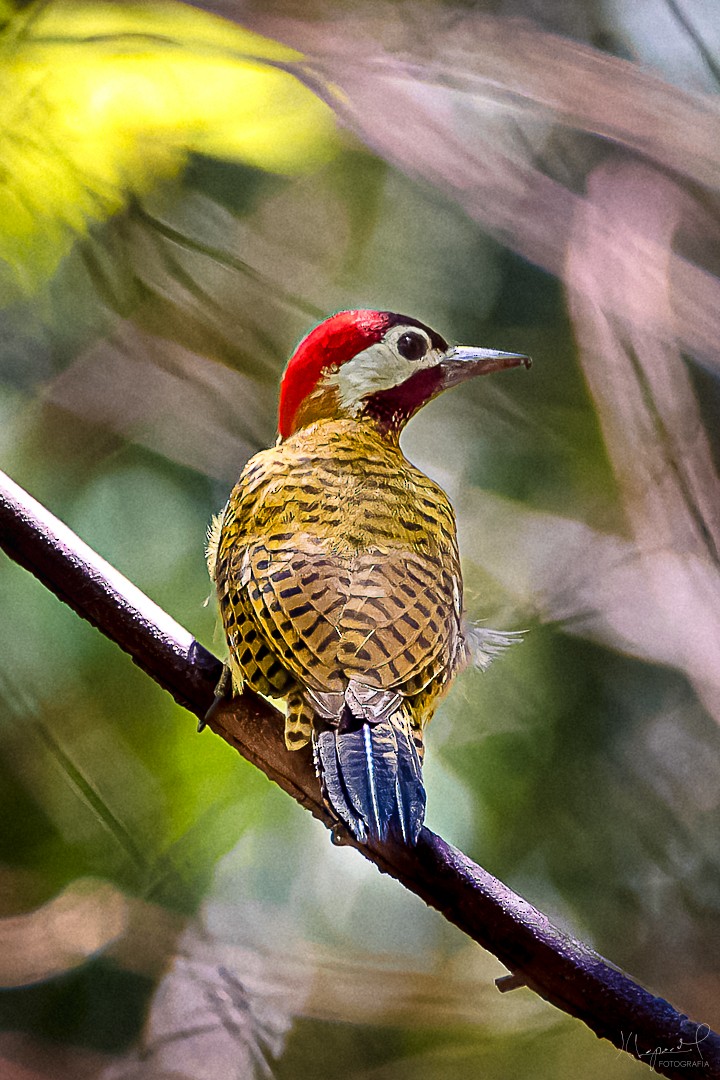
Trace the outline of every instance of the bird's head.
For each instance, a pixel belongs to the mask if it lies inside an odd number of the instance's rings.
[[[524,355],[462,346],[451,346],[436,332],[413,318],[389,312],[354,310],[335,314],[316,327],[302,340],[288,362],[281,384],[279,410],[279,433],[282,440],[310,424],[321,419],[370,418],[386,431],[398,431],[419,408],[442,391],[470,377],[520,365],[530,366],[530,359]]]

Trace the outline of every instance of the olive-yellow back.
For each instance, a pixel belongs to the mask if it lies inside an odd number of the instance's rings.
[[[208,551],[209,568],[217,586],[234,681],[267,696],[287,698],[286,742],[290,749],[306,745],[317,717],[330,718],[342,708],[349,687],[370,723],[391,715],[408,727],[421,754],[423,729],[466,654],[461,627],[462,588],[453,511],[443,490],[405,459],[397,443],[365,418],[318,421],[278,445],[255,455],[247,464],[216,527]]]

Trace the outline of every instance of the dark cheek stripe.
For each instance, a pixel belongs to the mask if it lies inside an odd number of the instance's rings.
[[[435,395],[440,388],[442,380],[442,369],[438,366],[421,369],[400,385],[378,392],[368,399],[364,414],[391,426],[401,426],[423,405]]]

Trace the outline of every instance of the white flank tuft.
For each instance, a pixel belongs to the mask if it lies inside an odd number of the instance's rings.
[[[504,653],[509,647],[522,641],[526,631],[499,631],[473,624],[467,624],[464,628],[464,632],[467,663],[485,671],[496,658]]]

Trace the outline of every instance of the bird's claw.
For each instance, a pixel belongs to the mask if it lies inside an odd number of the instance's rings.
[[[231,698],[232,694],[232,681],[230,667],[224,664],[222,673],[215,688],[213,701],[204,716],[199,719],[197,727],[198,733],[201,733],[218,712],[223,704]]]
[[[337,821],[330,829],[330,833],[331,843],[336,846],[348,846],[350,843],[350,834],[345,825]]]

